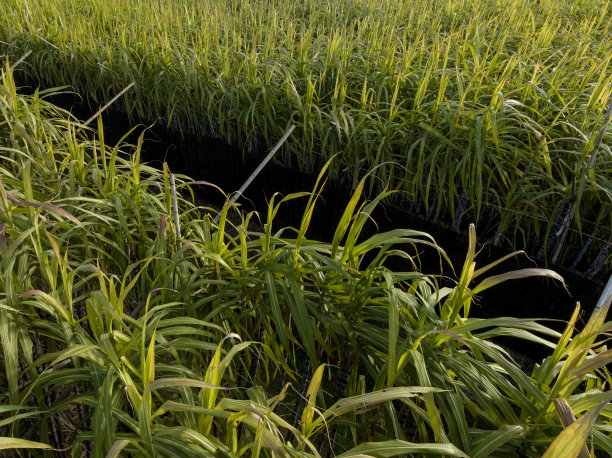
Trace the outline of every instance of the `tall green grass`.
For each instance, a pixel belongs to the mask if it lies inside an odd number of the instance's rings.
[[[373,166],[382,165],[375,172],[390,188],[402,190],[411,209],[440,223],[457,226],[462,218],[480,223],[479,233],[497,243],[523,248],[530,244],[543,247],[545,258],[570,264],[579,256],[575,248],[588,243],[586,259],[588,265],[608,242],[612,221],[610,197],[610,131],[605,132],[599,154],[590,160],[612,96],[611,35],[612,4],[606,0],[584,0],[571,2],[511,0],[403,1],[308,0],[304,1],[158,1],[78,0],[5,0],[0,7],[0,47],[15,59],[29,49],[34,51],[23,68],[28,75],[58,85],[68,84],[103,103],[133,80],[137,86],[125,102],[126,111],[142,119],[163,118],[180,131],[216,136],[250,149],[271,146],[292,123],[299,127],[285,147],[285,159],[302,169],[321,168],[330,156],[339,155],[332,169],[354,187]],[[567,236],[548,236],[563,232],[568,226]]]
[[[606,344],[608,303],[582,328],[579,324],[579,305],[562,335],[536,321],[502,317],[489,320],[470,318],[470,304],[479,292],[502,282],[538,274],[562,281],[553,271],[530,269],[483,278],[491,266],[478,265],[473,225],[465,263],[451,287],[440,287],[438,278],[418,271],[418,245],[432,245],[446,264],[444,251],[426,234],[401,228],[365,239],[360,233],[373,209],[387,193],[365,203],[361,197],[367,180],[360,181],[330,244],[307,238],[313,209],[328,172],[324,170],[313,192],[273,198],[259,228],[250,225],[256,214],[242,214],[235,228],[226,216],[236,210],[224,205],[218,225],[212,223],[213,210],[193,205],[194,181],[177,175],[179,231],[174,221],[169,171],[153,169],[140,160],[140,145],[106,145],[101,130],[88,132],[65,112],[44,101],[45,94],[19,95],[7,66],[0,81],[0,322],[0,449],[12,449],[17,456],[117,456],[128,453],[140,456],[292,456],[351,455],[560,456],[558,449],[577,453],[610,452],[610,375],[606,368],[612,358]],[[494,338],[507,335],[550,347],[551,355],[531,369],[520,366]],[[300,228],[277,228],[274,219],[279,207],[299,199],[309,199]],[[389,255],[413,259],[415,271],[393,272],[384,266]]]

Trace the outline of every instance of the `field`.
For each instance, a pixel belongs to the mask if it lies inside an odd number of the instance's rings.
[[[484,291],[529,277],[542,277],[556,287],[565,287],[562,276],[544,267],[499,272],[523,251],[483,263],[477,235],[507,247],[542,246],[542,256],[552,263],[580,264],[609,275],[611,213],[612,5],[604,1],[393,1],[135,0],[4,0],[0,5],[0,450],[10,456],[174,457],[179,456],[326,458],[332,456],[581,457],[612,456],[611,321],[607,321],[612,295],[590,316],[578,302],[562,333],[552,321],[503,316],[483,320],[472,315]],[[278,159],[318,177],[313,189],[291,195],[274,195],[259,213],[241,211],[212,183],[146,164],[145,130],[135,126],[117,145],[106,140],[102,116],[88,126],[48,100],[71,86],[98,107],[134,81],[119,106],[135,123],[159,118],[187,136],[215,136],[257,155],[275,143],[292,124],[297,126]],[[414,214],[468,233],[463,263],[454,263],[430,235],[403,227],[370,234],[373,210],[393,202]],[[346,183],[353,194],[328,241],[314,240],[311,231],[322,193],[332,180]],[[279,224],[279,209],[299,204],[306,209],[295,228]],[[205,208],[196,193],[203,187],[216,189],[227,203],[220,208]],[[506,342],[524,342],[545,358],[516,354]],[[28,96],[15,80],[19,78],[45,85]],[[437,258],[441,274],[424,271],[423,255]],[[406,270],[391,270],[395,258],[403,260]]]
[[[489,267],[478,264],[473,225],[465,261],[452,287],[441,287],[437,277],[418,272],[418,245],[437,245],[428,235],[401,228],[365,239],[359,236],[370,214],[386,193],[368,203],[360,201],[365,179],[359,183],[330,244],[309,240],[306,235],[326,171],[312,193],[293,194],[270,202],[261,232],[250,230],[253,214],[241,214],[239,227],[230,227],[227,204],[217,225],[210,221],[215,211],[191,204],[193,180],[149,167],[140,161],[140,145],[107,146],[100,130],[90,132],[64,112],[44,101],[41,94],[19,96],[7,64],[0,84],[0,138],[3,144],[0,165],[0,301],[2,418],[0,425],[0,449],[26,450],[36,456],[120,456],[225,456],[434,455],[457,456],[589,456],[589,450],[611,453],[609,352],[605,337],[612,329],[606,318],[612,297],[578,331],[579,304],[562,335],[535,320],[504,318],[485,320],[469,317],[474,295],[499,283],[537,275],[563,280],[551,270],[529,269],[486,277]],[[511,336],[550,348],[550,356],[531,368],[518,364],[506,350],[495,343],[496,336]],[[309,200],[300,228],[278,228],[273,220],[279,207],[297,199]],[[394,273],[384,266],[390,255],[413,259],[415,271]],[[440,261],[449,268],[443,250],[438,246]],[[402,252],[401,244],[415,247]]]
[[[610,130],[600,139],[612,93],[612,3],[602,0],[465,0],[405,1],[309,0],[300,1],[138,0],[128,3],[118,0],[4,0],[0,8],[0,49],[15,60],[28,50],[33,50],[23,70],[49,86],[69,85],[101,104],[132,82],[137,85],[125,98],[125,109],[140,121],[160,118],[183,133],[218,137],[242,147],[244,151],[259,151],[272,146],[292,123],[298,127],[283,150],[284,162],[316,174],[329,157],[340,154],[332,166],[335,175],[353,187],[370,170],[391,188],[404,192],[398,204],[439,224],[458,227],[461,220],[478,223],[480,236],[514,249],[529,248],[555,265],[575,266],[582,260],[586,272],[599,255],[604,257],[605,271],[610,272],[611,184]],[[374,193],[385,186],[372,184]]]

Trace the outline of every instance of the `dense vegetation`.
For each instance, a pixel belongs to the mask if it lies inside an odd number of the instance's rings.
[[[251,150],[272,145],[292,123],[299,127],[285,147],[285,161],[303,169],[317,171],[337,152],[341,160],[332,165],[335,174],[355,186],[374,165],[384,164],[373,172],[393,189],[401,189],[408,200],[399,200],[400,205],[440,223],[457,226],[461,217],[479,223],[479,233],[498,243],[523,248],[530,243],[549,259],[567,264],[584,257],[588,266],[600,252],[606,259],[610,271],[611,183],[610,132],[603,134],[599,155],[595,152],[612,92],[612,4],[607,0],[436,0],[428,2],[417,0],[277,0],[103,0],[4,0],[0,5],[0,49],[16,59],[28,50],[34,51],[23,68],[29,76],[54,85],[69,85],[103,103],[133,80],[137,85],[127,96],[124,109],[141,119],[164,118],[179,130],[223,138]]]
[[[215,211],[194,205],[192,189],[201,184],[148,166],[140,160],[140,145],[106,145],[100,128],[92,132],[43,99],[48,93],[20,96],[7,65],[0,84],[0,360],[0,449],[12,449],[19,456],[120,456],[274,456],[368,455],[523,456],[588,456],[591,452],[612,453],[611,377],[605,366],[612,358],[606,344],[612,323],[605,322],[610,300],[582,327],[579,306],[561,335],[537,321],[503,317],[487,320],[469,317],[474,295],[501,282],[536,274],[562,280],[550,270],[530,269],[486,277],[489,266],[477,266],[473,226],[464,266],[453,275],[443,252],[428,235],[401,228],[365,239],[359,235],[372,210],[388,192],[369,202],[360,201],[366,181],[360,181],[330,244],[307,238],[312,211],[328,171],[324,170],[314,192],[275,198],[256,226],[256,214],[241,214],[226,204],[217,225],[210,220]],[[533,367],[522,367],[494,340],[498,336],[512,336],[550,347],[551,355]],[[452,287],[440,287],[440,278],[418,272],[418,244],[434,246],[453,281]],[[278,208],[296,198],[309,201],[300,228],[276,228],[274,218]],[[390,255],[414,260],[414,271],[394,272],[384,266]],[[231,226],[227,213],[237,212],[239,224]]]

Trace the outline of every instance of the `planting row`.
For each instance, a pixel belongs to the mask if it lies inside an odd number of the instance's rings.
[[[240,145],[247,151],[260,151],[277,141],[291,124],[298,125],[282,153],[287,164],[316,172],[336,153],[338,158],[331,166],[334,175],[354,186],[372,167],[379,182],[404,192],[397,204],[441,224],[462,229],[461,220],[479,222],[479,234],[505,246],[530,247],[543,259],[593,273],[611,267],[611,139],[605,116],[612,92],[611,2],[602,0],[588,0],[572,2],[507,0],[494,2],[475,0],[419,2],[415,1],[301,1],[137,0],[127,5],[121,0],[51,0],[5,0],[0,7],[0,50],[16,59],[30,49],[34,52],[20,67],[28,76],[56,85],[70,84],[79,92],[102,103],[133,81],[137,84],[126,96],[122,108],[139,120],[161,119],[186,134],[209,135]]]
[[[201,184],[151,167],[140,161],[140,145],[106,145],[101,130],[91,132],[37,95],[19,96],[7,65],[0,81],[0,350],[0,449],[29,449],[29,456],[51,456],[51,452],[99,457],[126,453],[142,456],[294,456],[351,455],[538,456],[585,456],[597,452],[611,454],[610,357],[603,335],[612,331],[606,319],[609,301],[582,328],[577,307],[563,335],[534,320],[503,318],[484,320],[470,317],[470,307],[476,294],[501,282],[537,274],[562,282],[552,270],[530,269],[486,277],[491,266],[478,266],[473,227],[464,266],[454,274],[443,252],[428,235],[403,228],[365,238],[360,234],[373,209],[387,193],[366,204],[360,200],[366,181],[360,181],[330,244],[308,239],[308,229],[322,182],[312,192],[274,198],[256,226],[257,214],[238,214],[239,224],[232,226],[226,216],[236,208],[223,206],[218,224],[211,222],[216,210],[194,206],[192,191]],[[500,336],[524,339],[549,350],[551,355],[533,367],[520,366],[495,339]],[[280,205],[291,205],[298,198],[308,202],[299,228],[277,228],[274,219]],[[418,272],[418,250],[431,247],[451,279]],[[394,272],[384,266],[391,255],[414,260],[414,271]]]

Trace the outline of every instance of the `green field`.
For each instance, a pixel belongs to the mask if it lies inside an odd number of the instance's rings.
[[[490,306],[480,294],[505,281],[521,287],[522,277],[544,277],[551,287],[564,287],[563,279],[550,269],[509,270],[516,253],[484,263],[476,234],[511,248],[554,239],[544,257],[569,262],[583,245],[586,266],[605,251],[612,225],[612,129],[605,123],[612,96],[612,4],[606,1],[506,0],[361,1],[167,0],[2,0],[0,14],[0,453],[21,457],[248,457],[414,456],[586,458],[612,455],[612,408],[609,297],[591,317],[578,304],[561,333],[551,321],[509,317],[475,318],[472,308]],[[135,122],[160,118],[187,136],[213,136],[242,147],[245,154],[270,148],[292,124],[298,126],[280,153],[285,162],[319,177],[313,190],[271,197],[267,207],[248,213],[228,203],[220,208],[204,208],[195,193],[209,183],[148,165],[143,147],[147,131],[133,130],[134,145],[105,141],[102,116],[88,126],[48,101],[68,84],[98,107],[132,82],[136,84],[119,102]],[[375,209],[397,199],[400,189],[402,204],[444,225],[470,221],[464,261],[454,265],[431,235],[401,227],[371,235],[367,229]],[[334,179],[349,184],[353,194],[328,241],[313,240],[312,229],[323,190]],[[306,209],[297,227],[282,227],[278,209],[299,204]],[[27,96],[14,80],[26,77],[45,86]],[[423,255],[439,260],[440,271],[423,271]],[[534,349],[533,354],[518,355],[507,342]],[[612,272],[612,257],[607,253],[602,272]],[[407,270],[389,268],[399,258]]]
[[[386,193],[368,203],[362,202],[363,180],[336,227],[332,243],[322,243],[306,237],[322,182],[312,192],[275,198],[263,216],[263,226],[253,226],[254,214],[239,214],[236,227],[226,217],[236,209],[224,205],[218,225],[210,220],[217,211],[193,205],[192,180],[147,166],[140,159],[140,146],[107,145],[100,131],[90,131],[37,95],[19,96],[7,65],[0,80],[0,361],[0,448],[21,456],[160,456],[291,456],[489,456],[573,457],[612,453],[611,375],[605,367],[612,359],[606,343],[612,324],[605,321],[612,298],[582,327],[579,304],[562,335],[538,321],[503,317],[484,320],[469,316],[476,295],[498,283],[536,275],[562,281],[553,271],[532,268],[493,276],[477,259],[473,225],[464,265],[453,272],[444,253],[428,235],[403,228],[365,238],[360,231]],[[495,339],[501,336],[525,340],[550,352],[540,364],[519,363]],[[279,228],[274,220],[279,205],[291,205],[296,198],[309,201],[299,228]],[[434,247],[453,282],[418,271],[419,253],[424,243]],[[414,271],[394,272],[384,266],[393,255],[414,261]]]
[[[298,127],[284,149],[293,166],[317,172],[329,156],[340,154],[332,168],[353,187],[369,169],[392,188],[404,191],[407,203],[440,223],[451,225],[460,217],[489,227],[485,236],[509,247],[522,248],[533,238],[543,245],[556,221],[569,229],[566,243],[579,249],[595,227],[598,235],[586,256],[590,262],[607,242],[612,227],[610,130],[605,134],[598,154],[593,153],[612,94],[612,3],[602,0],[436,0],[426,3],[414,0],[305,0],[301,1],[139,0],[128,2],[117,0],[4,0],[0,6],[0,49],[15,60],[28,50],[34,51],[22,69],[49,85],[69,85],[101,104],[134,80],[136,87],[125,98],[126,109],[141,121],[162,117],[178,130],[217,137],[242,146],[245,151],[272,146],[292,123]],[[546,247],[548,260],[555,256],[555,247]],[[567,264],[577,254],[569,250]]]

